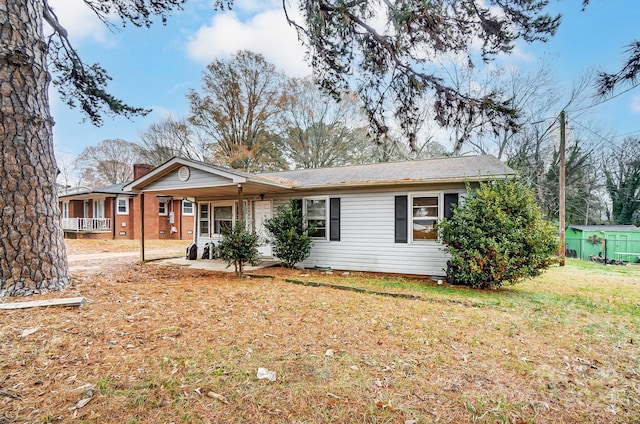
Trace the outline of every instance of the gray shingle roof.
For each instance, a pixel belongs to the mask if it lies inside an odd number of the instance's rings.
[[[120,184],[116,184],[95,188],[76,191],[68,194],[60,195],[59,194],[59,198],[76,196],[80,195],[95,194],[109,194],[120,195],[118,194],[127,195],[132,195],[132,193],[123,191],[123,187],[129,183],[122,183]]]
[[[312,187],[386,184],[459,181],[483,179],[487,177],[503,177],[507,175],[516,175],[515,171],[492,156],[470,156],[450,158],[440,158],[424,160],[373,164],[327,168],[309,169],[256,174],[260,177],[276,180],[300,188],[308,188]]]

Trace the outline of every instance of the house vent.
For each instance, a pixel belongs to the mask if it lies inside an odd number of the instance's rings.
[[[188,180],[190,176],[190,171],[188,167],[186,166],[182,166],[178,171],[178,178],[183,182]]]

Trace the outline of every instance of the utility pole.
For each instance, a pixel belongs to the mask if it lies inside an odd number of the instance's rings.
[[[560,125],[559,170],[559,227],[560,249],[560,266],[565,266],[565,260],[566,244],[565,239],[565,211],[566,207],[565,202],[566,191],[565,193],[566,179],[566,140],[565,136],[566,116],[564,109],[559,115]]]

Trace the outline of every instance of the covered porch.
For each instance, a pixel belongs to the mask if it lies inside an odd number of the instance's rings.
[[[61,218],[61,226],[64,231],[83,232],[111,232],[112,228],[112,222],[111,218],[92,218],[77,217],[73,218]]]
[[[286,193],[292,191],[292,187],[284,182],[276,181],[240,171],[233,170],[182,158],[174,158],[126,186],[125,190],[140,193],[141,208],[144,208],[145,197],[161,195],[184,199],[193,202],[195,218],[194,222],[193,241],[198,247],[199,259],[207,242],[217,244],[221,240],[223,231],[238,222],[245,222],[250,230],[260,234],[264,234],[263,223],[273,215],[273,203],[268,198],[275,193]],[[258,248],[261,256],[267,264],[272,257],[271,248],[266,242]],[[145,260],[144,246],[145,224],[142,218],[141,223],[141,260]],[[184,265],[191,265],[193,261],[185,261]],[[205,260],[213,265],[218,261]],[[227,264],[221,261],[225,268]]]

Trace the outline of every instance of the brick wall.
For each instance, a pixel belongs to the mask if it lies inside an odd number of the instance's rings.
[[[144,198],[144,231],[145,239],[162,239],[185,240],[189,241],[193,239],[196,205],[193,204],[194,215],[182,215],[182,199],[175,199],[168,197],[159,197],[153,194],[147,194]],[[112,231],[108,233],[65,233],[65,237],[72,238],[141,239],[141,224],[140,220],[141,206],[141,197],[138,193],[128,197],[128,214],[117,214],[117,197],[106,197],[105,202],[105,218],[111,218],[112,226]],[[69,217],[85,217],[84,208],[84,200],[69,200]],[[134,179],[139,178],[154,169],[152,165],[140,164],[134,164]],[[89,200],[88,217],[93,217],[93,200]],[[161,216],[159,210],[160,202],[166,202],[165,214]],[[170,214],[173,210],[173,224]]]
[[[117,211],[117,198],[114,197],[109,199],[110,201],[109,209],[111,209],[112,216],[115,210],[114,220],[112,222],[113,233],[112,235],[113,239],[135,239],[134,228],[135,213],[132,208],[132,202],[131,198],[128,199],[129,209],[127,214],[119,214]]]

